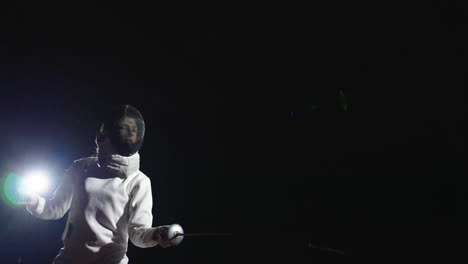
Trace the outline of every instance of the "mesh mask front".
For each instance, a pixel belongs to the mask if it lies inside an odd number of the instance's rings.
[[[124,156],[130,156],[136,153],[142,147],[145,131],[145,124],[141,113],[135,108],[129,105],[121,105],[115,109],[111,109],[105,116],[97,135],[96,140],[97,144],[106,138],[110,138],[109,139],[118,154]]]

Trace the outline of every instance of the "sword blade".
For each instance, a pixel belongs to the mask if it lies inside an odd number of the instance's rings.
[[[178,236],[192,237],[201,236],[199,237],[208,236],[232,236],[232,234],[230,233],[178,233],[172,238],[180,237]]]

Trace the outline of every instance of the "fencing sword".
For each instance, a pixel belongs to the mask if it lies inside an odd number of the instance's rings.
[[[184,237],[228,237],[232,236],[232,233],[185,233],[182,227],[178,224],[173,224],[168,227],[167,236],[172,246],[177,246],[183,241]],[[313,249],[317,249],[321,251],[324,251],[341,255],[345,255],[344,251],[337,249],[325,247],[320,246],[309,243],[306,248]]]
[[[171,225],[170,225],[167,232],[167,236],[169,239],[171,245],[174,246],[178,245],[183,241],[184,237],[221,237],[232,236],[232,234],[230,233],[185,233],[182,227],[178,224],[173,224]]]

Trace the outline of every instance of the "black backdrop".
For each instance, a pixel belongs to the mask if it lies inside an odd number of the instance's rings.
[[[295,263],[308,263],[312,260],[342,260],[349,255],[383,259],[408,255],[418,258],[452,257],[466,248],[466,196],[462,157],[464,146],[463,74],[467,68],[460,66],[466,57],[462,18],[467,12],[462,6],[438,1],[421,4],[308,4],[304,1],[279,4],[164,3],[152,6],[128,5],[65,5],[23,4],[1,8],[0,81],[3,113],[0,161],[2,176],[31,164],[45,164],[60,172],[76,159],[94,152],[93,140],[99,114],[107,105],[128,103],[140,109],[147,123],[147,135],[142,151],[142,170],[151,177],[153,185],[155,225],[172,223],[176,218],[188,231],[234,233],[232,237],[186,239],[179,247],[142,249],[130,246],[128,254],[132,263],[168,262],[179,263],[205,262],[222,263],[233,260],[260,261],[282,259]],[[21,255],[23,263],[49,263],[61,246],[60,237],[66,220],[44,221],[33,218],[21,210],[1,204],[0,263],[16,263]],[[345,255],[320,250],[315,247],[343,250]]]

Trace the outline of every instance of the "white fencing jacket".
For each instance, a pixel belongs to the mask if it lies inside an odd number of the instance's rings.
[[[150,179],[139,170],[139,154],[137,153],[129,157],[114,155],[103,157],[91,157],[78,160],[67,170],[62,180],[51,199],[40,197],[37,206],[27,208],[32,214],[42,219],[60,219],[70,209],[65,230],[62,237],[63,246],[54,260],[53,264],[62,264],[115,263],[122,264],[129,263],[126,255],[129,238],[135,246],[144,248],[156,246],[157,242],[152,239],[155,228],[151,228],[153,219],[152,210],[152,195]]]

